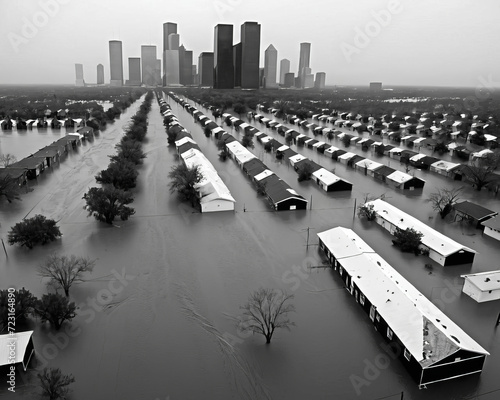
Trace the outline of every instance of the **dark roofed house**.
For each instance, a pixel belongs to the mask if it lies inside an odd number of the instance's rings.
[[[76,132],[83,136],[83,138],[88,139],[92,139],[94,136],[94,129],[90,127],[87,126],[80,128]]]
[[[276,211],[291,210],[306,210],[308,202],[285,182],[274,174],[267,176],[259,181],[261,183],[265,185],[266,196],[273,207]]]
[[[486,221],[491,218],[497,215],[498,213],[476,204],[468,201],[461,201],[463,202],[455,203],[453,207],[456,213],[455,218],[459,218],[462,220],[466,220],[472,223],[477,228],[482,228],[481,223]]]
[[[268,169],[266,165],[260,160],[258,158],[254,158],[243,164],[242,168],[245,173],[252,178],[253,178],[264,171]]]
[[[58,162],[60,157],[65,151],[65,147],[61,145],[49,145],[39,150],[30,156],[37,157],[45,157],[47,168]]]
[[[71,148],[76,149],[77,145],[81,144],[81,140],[80,135],[67,135],[54,142],[54,144],[65,146],[64,147],[66,151],[69,151]]]
[[[10,167],[15,168],[23,168],[27,170],[27,178],[31,180],[32,179],[36,179],[38,175],[43,172],[46,166],[47,162],[45,157],[34,157],[30,156],[10,165]]]
[[[280,146],[276,151],[276,155],[277,157],[281,157],[285,159],[287,159],[297,154],[297,152],[296,152],[288,147],[289,146]]]
[[[27,169],[23,168],[18,168],[9,166],[9,167],[4,168],[0,168],[0,181],[9,177],[17,182],[19,186],[22,186],[27,183]]]
[[[396,171],[395,169],[384,165],[385,166],[383,166],[379,168],[374,171],[374,178],[379,180],[383,182],[386,182],[386,178],[390,175]]]

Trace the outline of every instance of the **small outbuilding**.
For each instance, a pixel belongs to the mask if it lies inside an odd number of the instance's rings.
[[[488,301],[499,300],[500,298],[500,269],[495,271],[491,271],[473,274],[460,275],[464,279],[464,283],[462,291],[479,303]]]
[[[467,201],[463,201],[452,205],[456,213],[455,219],[459,218],[462,220],[466,220],[472,223],[477,229],[482,227],[481,223],[486,221],[491,218],[492,218],[498,214],[498,212],[493,211],[474,203]]]

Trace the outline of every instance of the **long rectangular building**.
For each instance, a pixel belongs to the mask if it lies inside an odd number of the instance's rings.
[[[373,206],[373,210],[376,215],[375,221],[391,233],[394,234],[397,228],[404,229],[411,228],[422,233],[421,247],[429,250],[429,258],[444,266],[472,263],[473,262],[476,251],[461,244],[435,230],[417,219],[382,200],[378,199],[365,203],[368,206]]]
[[[481,372],[488,352],[469,336],[381,257],[352,230],[340,226],[318,234],[320,247],[333,267],[339,274],[346,288],[369,317],[375,327],[396,352],[400,360],[421,387],[430,384]]]

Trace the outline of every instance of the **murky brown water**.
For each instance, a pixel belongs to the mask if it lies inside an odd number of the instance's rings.
[[[89,281],[71,288],[70,297],[80,305],[80,312],[71,325],[74,331],[57,335],[50,328],[35,324],[35,343],[39,356],[36,363],[57,366],[76,377],[72,400],[107,399],[175,400],[180,399],[371,399],[399,399],[402,390],[406,399],[462,399],[499,388],[497,371],[500,366],[499,334],[494,328],[499,302],[477,304],[461,292],[460,274],[498,268],[499,243],[459,224],[443,223],[423,200],[438,186],[447,185],[448,180],[425,173],[427,184],[422,194],[410,196],[394,190],[304,148],[299,151],[354,183],[353,193],[327,194],[311,182],[297,183],[297,175],[285,162],[277,163],[257,142],[253,151],[283,179],[313,203],[313,210],[274,213],[233,161],[219,162],[214,138],[205,138],[199,125],[194,124],[191,116],[171,101],[172,108],[220,174],[236,200],[236,212],[200,214],[181,204],[169,193],[167,173],[177,162],[173,148],[168,147],[158,105],[153,102],[145,150],[148,156],[142,166],[134,206],[137,212],[129,221],[107,226],[87,217],[81,196],[95,182],[93,176],[106,165],[123,128],[143,100],[139,100],[94,142],[88,144],[40,179],[37,187],[16,204],[0,204],[0,236],[6,240],[8,229],[25,215],[39,213],[60,220],[62,240],[30,251],[8,246],[8,260],[0,252],[0,286],[25,286],[40,297],[47,290],[36,273],[37,265],[51,252],[92,256],[98,263]],[[307,228],[312,229],[310,243],[317,244],[316,233],[340,225],[352,228],[374,249],[491,353],[482,375],[419,389],[397,360],[369,380],[358,396],[350,380],[354,375],[364,377],[364,368],[382,352],[382,338],[330,269],[307,267],[322,266],[317,246],[306,247]],[[389,201],[480,252],[473,265],[445,268],[435,265],[431,275],[423,266],[430,259],[401,253],[391,246],[391,237],[378,227],[352,217],[355,197],[359,203],[366,192],[377,196],[385,191]],[[250,292],[261,286],[281,288],[293,293],[297,313],[292,316],[297,325],[291,332],[277,331],[270,346],[260,337],[239,333],[235,321]],[[496,210],[498,201],[486,193],[478,194],[468,189],[464,195]],[[24,385],[15,398],[34,399],[32,387]],[[457,289],[451,299],[443,294],[447,285]],[[497,399],[495,392],[479,399]],[[27,381],[37,383],[31,371]],[[0,396],[9,398],[2,386]]]

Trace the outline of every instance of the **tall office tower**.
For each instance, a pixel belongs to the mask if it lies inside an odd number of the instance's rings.
[[[83,64],[75,64],[76,79],[75,84],[77,86],[85,86],[85,84],[83,74]]]
[[[279,83],[280,85],[284,85],[285,83],[285,74],[289,73],[290,71],[290,61],[287,59],[282,59],[280,62],[280,78]]]
[[[169,38],[170,34],[177,34],[177,23],[168,22],[163,24],[163,51],[168,50],[172,50],[172,49],[169,44]]]
[[[202,52],[199,57],[198,62],[199,86],[213,86],[213,81],[214,59],[214,54],[211,52]]]
[[[241,87],[242,75],[242,44],[241,42],[233,46],[233,54],[234,76],[234,80],[235,78],[234,85],[236,87]]]
[[[265,88],[274,88],[279,87],[276,80],[277,72],[277,51],[272,44],[266,49],[265,53],[264,72]]]
[[[179,50],[165,50],[163,53],[163,62],[165,66],[166,73],[164,83],[165,86],[178,86],[180,83],[180,75],[179,54]]]
[[[155,86],[155,72],[156,66],[155,66],[157,58],[156,53],[156,46],[152,45],[141,45],[141,54],[142,84],[149,86]]]
[[[260,47],[261,25],[256,22],[245,22],[241,27],[241,88],[258,89],[259,87],[259,74],[260,52]]]
[[[370,92],[375,93],[382,91],[382,82],[370,82]]]
[[[156,59],[155,62],[155,85],[160,86],[162,85],[161,64],[162,64],[161,59]]]
[[[130,57],[132,58],[128,58],[129,78],[130,79],[126,82],[128,86],[129,85],[136,86],[140,86],[141,84],[141,59],[138,57]]]
[[[284,82],[283,86],[286,88],[294,87],[295,85],[295,76],[293,72],[288,72],[290,73],[286,73],[284,78]]]
[[[110,63],[110,86],[123,86],[123,72],[122,49],[122,41],[113,40],[109,41]]]
[[[305,73],[304,73],[303,69],[309,67],[310,65],[310,56],[311,44],[309,43],[300,43],[300,47],[299,66],[298,75],[300,82],[300,87],[304,87],[304,77]]]
[[[234,76],[233,53],[233,26],[226,24],[218,24],[214,29],[214,88],[219,89],[230,89],[234,88]]]
[[[322,72],[318,72],[317,74],[316,72],[316,79],[315,77],[314,87],[318,89],[324,89],[325,87],[326,77],[326,73]]]
[[[170,45],[170,40],[169,36],[175,34],[173,35],[177,34],[177,23],[168,22],[163,24],[163,50],[161,54],[163,55],[164,51],[172,49]],[[166,85],[166,64],[164,59],[163,62],[163,68],[162,81],[163,85]],[[178,48],[178,44],[177,42],[177,46]]]
[[[196,65],[192,65],[192,74],[191,72],[192,78],[192,84],[197,85],[199,84],[198,79],[197,69]]]
[[[185,62],[186,58],[185,53],[186,52],[185,48],[182,44],[178,49],[179,55],[179,82],[181,85],[185,85]]]
[[[103,85],[104,83],[104,67],[102,64],[98,64],[97,67],[97,84],[99,85]]]
[[[303,74],[301,80],[302,89],[303,88],[310,88],[314,87],[314,76],[311,72],[311,68],[307,67],[303,67]]]
[[[183,70],[182,75],[181,84],[186,85],[192,85],[193,81],[192,67],[193,63],[193,52],[189,50],[185,50],[184,53],[184,57]]]
[[[168,39],[168,43],[169,49],[167,50],[179,50],[180,40],[180,35],[175,33],[173,33],[169,35]]]

